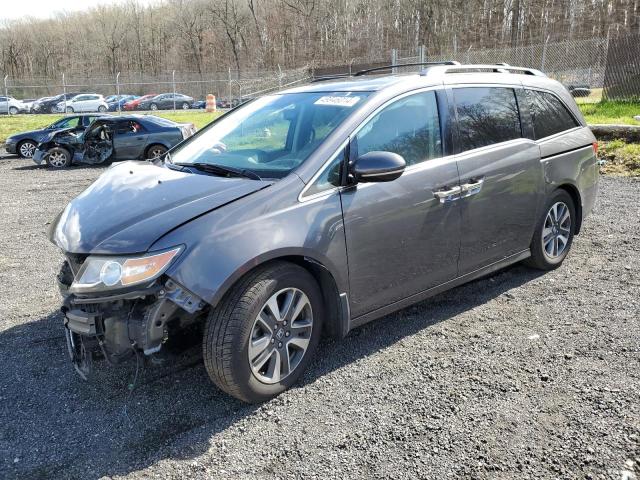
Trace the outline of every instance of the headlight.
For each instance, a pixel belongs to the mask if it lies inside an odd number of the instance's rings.
[[[7,137],[9,138],[6,138],[5,143],[8,144],[16,143],[17,142],[15,138],[11,137]]]
[[[183,247],[177,247],[172,249],[148,254],[143,256],[133,257],[91,256],[85,260],[70,289],[70,293],[81,293],[89,291],[95,291],[121,288],[152,281],[158,277],[167,269],[171,262],[181,251]]]

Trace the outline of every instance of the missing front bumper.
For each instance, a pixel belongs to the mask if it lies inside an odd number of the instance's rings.
[[[86,377],[86,369],[90,370],[93,358],[105,358],[109,363],[118,364],[139,352],[149,355],[159,352],[164,344],[175,332],[195,323],[202,317],[206,304],[191,292],[168,278],[143,289],[128,291],[116,294],[96,296],[68,294],[70,268],[64,265],[58,277],[61,292],[65,298],[62,307],[70,354],[75,367],[81,376]]]

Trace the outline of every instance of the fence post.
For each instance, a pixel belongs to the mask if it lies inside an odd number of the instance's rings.
[[[4,78],[4,91],[5,97],[8,97],[8,85],[7,87],[8,73]],[[8,104],[8,99],[7,101],[7,106]],[[8,109],[7,112],[8,114]]]
[[[392,49],[391,52],[391,65],[393,66],[397,64],[398,54],[398,53],[397,49]],[[397,68],[393,67],[395,68],[392,68],[392,74],[398,73],[397,72]]]
[[[426,61],[426,50],[425,45],[421,45],[419,48],[419,62],[421,63],[425,63]],[[422,67],[419,67],[419,71],[421,68]]]
[[[63,71],[62,76],[63,91],[64,97],[64,101],[63,106],[64,104],[64,113],[65,117],[67,115],[66,96],[66,87],[65,74]]]
[[[232,85],[231,70],[229,66],[228,71],[228,100],[230,106],[232,102]]]
[[[119,80],[120,72],[117,72],[116,79],[116,99],[118,107],[118,112],[121,113],[121,106],[120,97],[119,99],[120,93]]]
[[[472,48],[472,46],[470,46],[467,51],[466,54],[466,59],[465,63],[468,64],[470,63],[470,52]]]
[[[545,70],[546,54],[547,50],[547,46],[550,36],[547,36],[547,37],[543,45],[542,57],[541,62],[541,67],[540,69],[543,73]]]
[[[175,75],[175,70],[173,70],[172,73],[172,77],[173,97],[173,110],[175,113],[176,107],[176,94]]]

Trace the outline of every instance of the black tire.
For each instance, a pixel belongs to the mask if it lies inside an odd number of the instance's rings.
[[[59,169],[68,168],[71,164],[71,155],[69,151],[63,148],[59,147],[54,147],[47,152],[46,161],[47,165],[52,168]],[[52,154],[55,156],[52,158]]]
[[[153,144],[146,149],[145,156],[146,160],[152,160],[160,157],[165,154],[168,150],[165,146],[158,144]]]
[[[575,207],[573,199],[565,190],[559,189],[552,194],[545,205],[544,209],[535,231],[531,244],[531,257],[524,262],[534,268],[547,271],[552,270],[560,266],[568,254],[571,247],[575,231],[575,227],[577,219]],[[556,231],[562,233],[554,223],[549,223],[547,218],[552,207],[557,204],[564,204],[568,208],[570,224],[565,223],[562,227],[564,231],[568,231],[568,239],[561,253],[558,255],[549,254],[543,242],[543,230],[547,227],[552,227],[552,236]],[[549,245],[553,251],[553,241]]]
[[[300,377],[315,353],[322,328],[323,304],[320,290],[317,283],[311,274],[303,268],[288,262],[277,262],[257,269],[244,277],[228,292],[218,306],[210,312],[204,329],[203,352],[205,366],[212,381],[223,391],[245,402],[258,403],[266,401],[278,395],[293,385]],[[254,374],[250,365],[248,351],[255,320],[269,299],[278,292],[288,288],[298,289],[307,296],[312,312],[312,329],[308,346],[296,367],[286,376],[276,383],[265,383]]]
[[[18,154],[21,158],[32,158],[37,146],[36,142],[29,140],[24,140],[19,142],[16,149]]]

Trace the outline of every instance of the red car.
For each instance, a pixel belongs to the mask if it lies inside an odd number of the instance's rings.
[[[137,109],[139,104],[144,101],[148,99],[152,98],[156,96],[155,92],[154,94],[150,94],[139,97],[124,104],[123,107],[126,110],[135,110]]]

